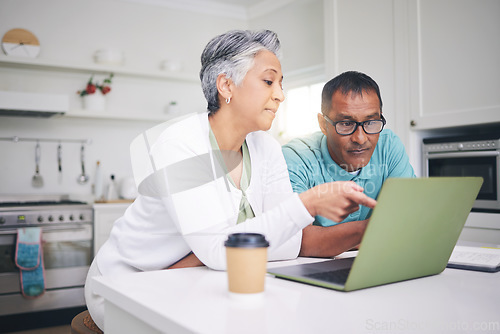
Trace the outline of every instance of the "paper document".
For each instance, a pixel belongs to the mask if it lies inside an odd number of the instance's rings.
[[[494,272],[500,270],[500,249],[496,248],[477,247],[461,246],[455,246],[454,250],[448,262],[448,267],[451,268],[465,269]]]

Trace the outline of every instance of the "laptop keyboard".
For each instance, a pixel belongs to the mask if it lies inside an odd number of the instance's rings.
[[[342,285],[346,282],[351,268],[346,268],[344,269],[339,269],[331,271],[323,272],[308,274],[304,275],[304,276],[318,280]]]

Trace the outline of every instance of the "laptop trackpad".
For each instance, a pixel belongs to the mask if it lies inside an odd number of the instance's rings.
[[[344,285],[351,269],[354,258],[344,258],[346,259],[341,259],[326,261],[317,264],[318,266],[312,271],[308,273],[304,273],[304,276],[310,278],[329,283],[341,285]]]
[[[296,279],[300,280],[300,277],[308,279],[311,279],[342,286],[344,285],[346,281],[354,260],[356,258],[347,258],[323,261],[321,262],[297,265],[285,267],[277,268],[269,271],[279,277],[291,279]]]

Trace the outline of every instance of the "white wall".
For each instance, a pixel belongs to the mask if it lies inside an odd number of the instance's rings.
[[[250,29],[270,29],[276,32],[279,36],[282,47],[283,58],[282,59],[282,67],[284,74],[284,87],[287,88],[287,82],[294,73],[313,68],[319,67],[323,67],[324,61],[324,35],[323,12],[323,0],[300,0],[281,8],[275,12],[256,18],[249,20]]]
[[[20,27],[25,28],[36,34],[42,46],[40,56],[48,59],[66,61],[70,60],[84,64],[92,62],[93,53],[100,48],[116,48],[125,52],[127,66],[142,69],[157,69],[161,60],[171,58],[182,61],[187,72],[197,75],[199,68],[199,57],[204,46],[210,38],[229,29],[246,27],[246,22],[241,20],[221,17],[215,18],[202,14],[156,6],[144,5],[115,0],[87,0],[83,1],[71,0],[0,0],[0,35],[10,29]]]
[[[276,29],[282,41],[284,55],[283,68],[291,72],[307,67],[321,67],[323,60],[323,39],[322,0],[300,0],[279,7],[276,12],[247,20],[225,16],[214,16],[201,13],[115,0],[0,0],[0,36],[12,28],[24,28],[34,32],[41,44],[40,59],[93,67],[93,53],[99,49],[110,48],[121,50],[125,55],[124,68],[136,71],[161,72],[160,63],[167,58],[182,62],[182,73],[192,78],[192,82],[155,79],[115,74],[111,93],[107,95],[107,114],[114,117],[136,115],[144,115],[159,118],[165,117],[165,110],[170,101],[177,101],[182,114],[207,108],[198,82],[199,56],[209,39],[230,29]],[[79,139],[92,139],[92,144],[86,146],[87,173],[93,176],[97,159],[101,161],[106,180],[112,172],[119,179],[130,176],[132,172],[129,161],[129,145],[131,140],[142,131],[156,125],[153,121],[114,120],[82,118],[40,119],[2,117],[0,121],[0,137],[13,137]],[[44,188],[32,188],[30,182],[35,169],[33,142],[15,143],[0,140],[0,194],[51,193],[68,193],[79,197],[91,195],[91,181],[83,186],[76,183],[76,177],[81,173],[79,162],[79,144],[63,144],[63,176],[58,175],[56,160],[56,143],[42,143],[41,173],[45,180]],[[75,91],[83,89],[91,74],[85,71],[64,71],[49,69],[34,69],[0,65],[0,90],[7,90],[67,94],[70,98],[70,113],[81,108],[82,101]],[[105,75],[101,73],[95,76],[101,82]]]
[[[115,174],[117,180],[132,175],[130,163],[129,144],[140,132],[154,126],[153,122],[139,122],[125,121],[57,118],[59,119],[27,119],[10,117],[0,119],[0,132],[2,137],[23,136],[35,138],[91,139],[92,143],[85,146],[85,161],[86,173],[92,178],[86,185],[77,184],[77,176],[81,174],[80,159],[80,144],[74,143],[62,143],[62,173],[58,173],[57,156],[57,143],[40,142],[41,150],[40,173],[44,180],[44,186],[40,188],[33,188],[30,182],[35,171],[35,142],[15,142],[0,141],[0,150],[2,157],[0,161],[0,194],[71,194],[83,199],[90,194],[97,160],[101,162],[102,170],[107,180],[110,174]]]
[[[33,32],[39,39],[42,48],[39,58],[81,65],[93,65],[93,53],[100,48],[115,48],[123,51],[126,59],[124,67],[134,70],[147,71],[159,71],[160,62],[165,59],[174,59],[182,62],[182,71],[196,79],[199,71],[199,58],[203,48],[210,38],[231,29],[247,29],[247,22],[237,19],[212,17],[199,13],[188,12],[155,6],[140,6],[136,4],[112,0],[88,0],[84,1],[68,0],[0,0],[0,36],[12,28],[24,28]],[[132,175],[129,157],[129,145],[131,140],[142,131],[154,126],[155,122],[75,118],[46,119],[2,117],[0,121],[0,137],[14,136],[35,138],[91,139],[93,143],[86,146],[87,173],[93,176],[97,159],[101,161],[105,175],[115,174],[118,179]],[[90,196],[92,181],[85,185],[77,184],[76,179],[81,171],[79,163],[79,144],[63,144],[63,172],[61,177],[57,172],[56,153],[57,143],[42,143],[41,173],[45,181],[44,188],[31,188],[31,178],[35,171],[34,154],[35,143],[0,141],[0,194],[53,193],[66,193],[81,197]],[[199,84],[118,75],[114,79],[111,92],[108,96],[108,112],[115,115],[135,113],[163,113],[163,107],[173,100],[179,101],[183,112],[204,110],[206,106]],[[70,98],[70,109],[81,109],[81,102],[76,90],[83,89],[91,73],[21,69],[17,67],[1,65],[0,70],[0,90],[7,90],[67,94]]]

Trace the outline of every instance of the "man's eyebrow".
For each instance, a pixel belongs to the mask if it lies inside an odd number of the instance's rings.
[[[372,114],[366,116],[366,118],[368,118],[381,117],[381,113],[377,111],[378,112],[375,112]]]
[[[352,115],[338,114],[336,118],[335,116],[335,119],[340,120],[353,120],[354,118]],[[366,116],[365,119],[376,118],[380,117],[381,114],[378,112],[376,112],[372,114]]]
[[[350,120],[354,118],[351,115],[337,114],[337,118],[336,116],[335,119],[340,120]]]

